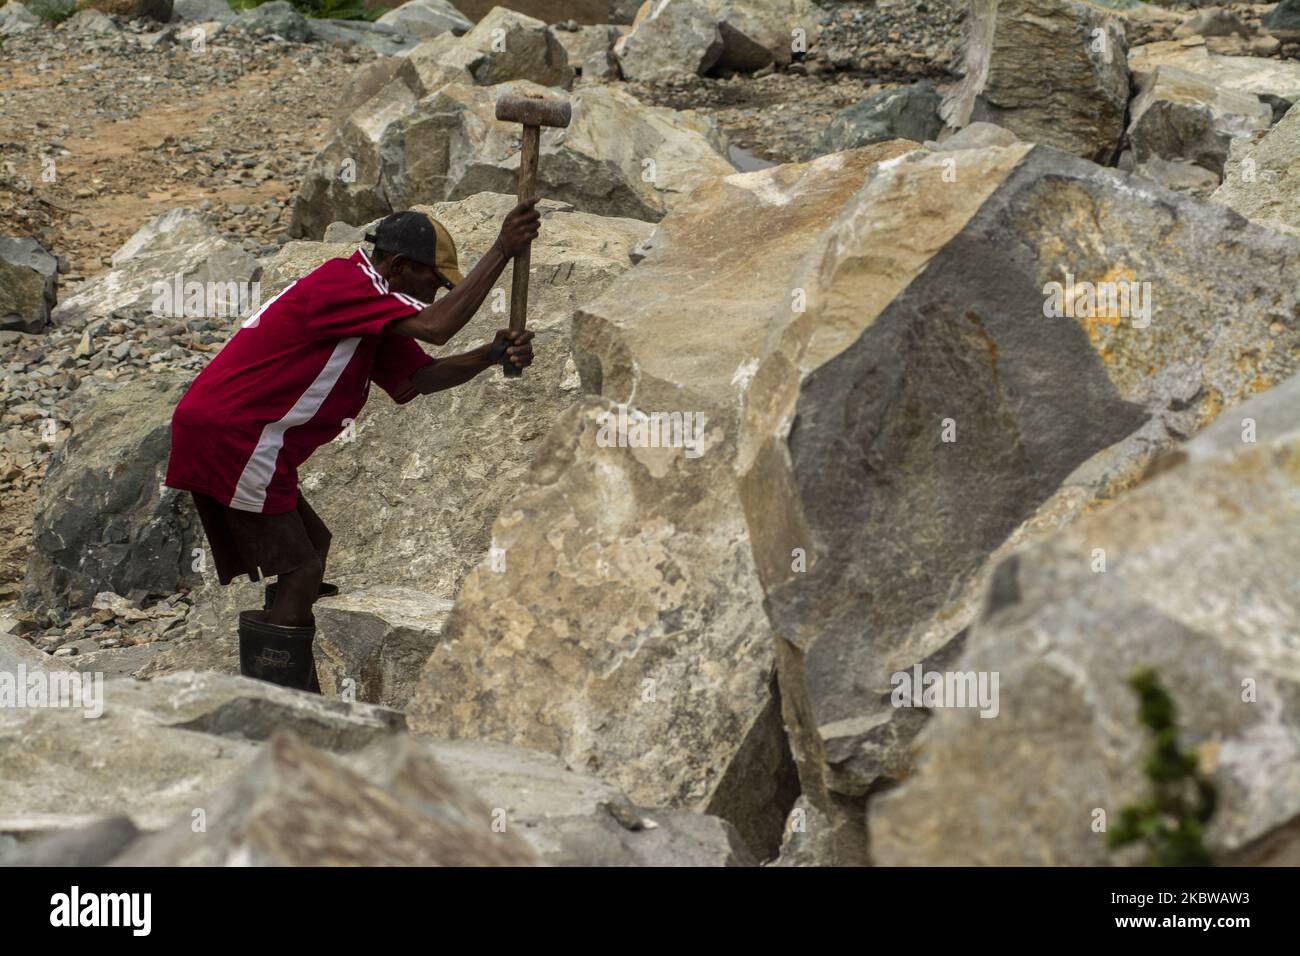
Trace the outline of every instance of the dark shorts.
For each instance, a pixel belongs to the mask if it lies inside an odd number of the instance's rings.
[[[239,574],[248,574],[250,582],[259,580],[259,575],[268,577],[290,573],[327,550],[331,533],[300,492],[296,510],[278,514],[265,514],[231,508],[203,493],[191,492],[210,547],[219,582],[224,586]]]

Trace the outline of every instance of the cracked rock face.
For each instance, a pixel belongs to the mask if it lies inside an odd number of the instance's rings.
[[[1300,378],[1295,378],[1229,411],[1173,457],[1173,463],[1118,501],[1004,562],[956,669],[1000,674],[1001,715],[986,721],[970,710],[939,711],[921,736],[923,757],[914,778],[871,804],[870,825],[874,862],[889,865],[1101,865],[1142,862],[1129,851],[1113,854],[1093,825],[1100,809],[1113,827],[1123,806],[1147,799],[1150,783],[1142,769],[1153,744],[1125,678],[1139,668],[1151,667],[1177,706],[1179,743],[1217,787],[1218,801],[1205,841],[1219,863],[1294,861],[1300,849],[1293,821],[1300,815],[1300,685],[1297,674],[1300,593],[1293,573],[1300,561]],[[1106,556],[1103,573],[1096,568],[1098,550]]]
[[[573,344],[578,371],[590,396],[560,416],[537,449],[528,475],[492,528],[500,563],[485,560],[466,578],[441,643],[428,662],[411,710],[412,727],[434,736],[494,739],[556,753],[576,769],[599,774],[645,805],[697,809],[726,816],[759,854],[775,855],[786,811],[797,796],[772,689],[772,644],[732,474],[741,399],[771,316],[790,307],[788,277],[793,264],[812,247],[825,222],[861,184],[874,163],[905,151],[907,144],[891,143],[806,163],[710,180],[666,218],[642,252],[644,260],[581,309],[575,320]],[[695,445],[636,445],[632,423],[623,431],[618,415],[692,414]],[[747,236],[745,259],[734,257],[730,245],[736,235]]]
[[[993,554],[1010,541],[1056,527],[1135,483],[1153,457],[1201,427],[1226,406],[1274,384],[1295,369],[1300,352],[1296,282],[1300,243],[1246,222],[1215,205],[1189,200],[1049,149],[1025,146],[911,155],[881,166],[830,226],[792,283],[806,292],[807,308],[775,324],[747,395],[738,465],[742,500],[776,638],[782,703],[805,796],[831,820],[839,862],[866,861],[865,805],[872,791],[910,774],[924,709],[893,706],[894,675],[917,666],[942,671],[959,653]],[[1082,282],[1137,282],[1131,303],[1087,301]],[[1051,314],[1053,282],[1070,285],[1061,315]],[[1149,310],[1141,305],[1142,282],[1150,284]]]
[[[966,26],[964,76],[946,97],[941,114],[951,129],[960,129],[975,121],[995,123],[1025,139],[1106,164],[1116,155],[1123,131],[1130,90],[1123,23],[1100,8],[1072,0],[977,0],[971,3]],[[1043,63],[1052,63],[1051,84],[1043,84]]]
[[[1248,218],[1281,232],[1300,236],[1300,177],[1297,173],[1296,161],[1300,156],[1300,111],[1292,107],[1272,129],[1251,138],[1235,139],[1231,145],[1221,186],[1214,192],[1212,199],[1228,206]]]
[[[1232,141],[1267,131],[1272,122],[1272,108],[1252,94],[1221,89],[1191,73],[1171,67],[1157,67],[1146,89],[1133,101],[1127,137],[1136,161],[1142,163],[1154,157],[1169,160],[1185,159],[1221,175]]]

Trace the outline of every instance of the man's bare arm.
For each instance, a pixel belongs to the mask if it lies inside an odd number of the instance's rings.
[[[492,345],[486,344],[468,352],[437,359],[418,370],[410,379],[421,394],[428,394],[461,385],[495,364],[488,356]]]
[[[503,270],[508,260],[498,240],[479,261],[471,272],[445,296],[414,315],[391,323],[385,330],[405,335],[436,345],[444,345],[465,326],[477,311]],[[462,356],[454,356],[441,362]]]
[[[411,381],[420,393],[427,394],[464,384],[481,372],[500,363],[502,358],[501,348],[510,363],[522,369],[531,365],[533,358],[532,340],[535,334],[529,329],[519,334],[504,328],[495,334],[493,341],[468,352],[433,360],[411,376]]]
[[[538,235],[540,214],[535,207],[538,199],[534,198],[518,203],[503,220],[500,233],[489,250],[466,277],[440,301],[435,302],[414,316],[394,322],[386,329],[438,345],[445,345],[474,315],[504,268],[507,261],[525,248]]]

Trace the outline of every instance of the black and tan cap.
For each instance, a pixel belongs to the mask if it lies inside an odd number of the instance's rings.
[[[451,235],[441,223],[418,211],[408,210],[391,214],[378,223],[373,232],[364,236],[365,241],[373,243],[376,249],[403,256],[433,266],[449,289],[464,280],[459,269],[457,251]]]

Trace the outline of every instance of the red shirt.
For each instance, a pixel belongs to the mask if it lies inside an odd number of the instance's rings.
[[[235,509],[274,514],[295,510],[298,497],[297,467],[322,444],[334,439],[365,405],[373,379],[400,405],[418,395],[410,376],[433,360],[412,337],[383,332],[389,323],[418,313],[427,303],[392,291],[361,249],[348,258],[334,258],[287,286],[251,316],[195,379],[173,412],[170,456],[164,483],[169,487],[202,492]]]

